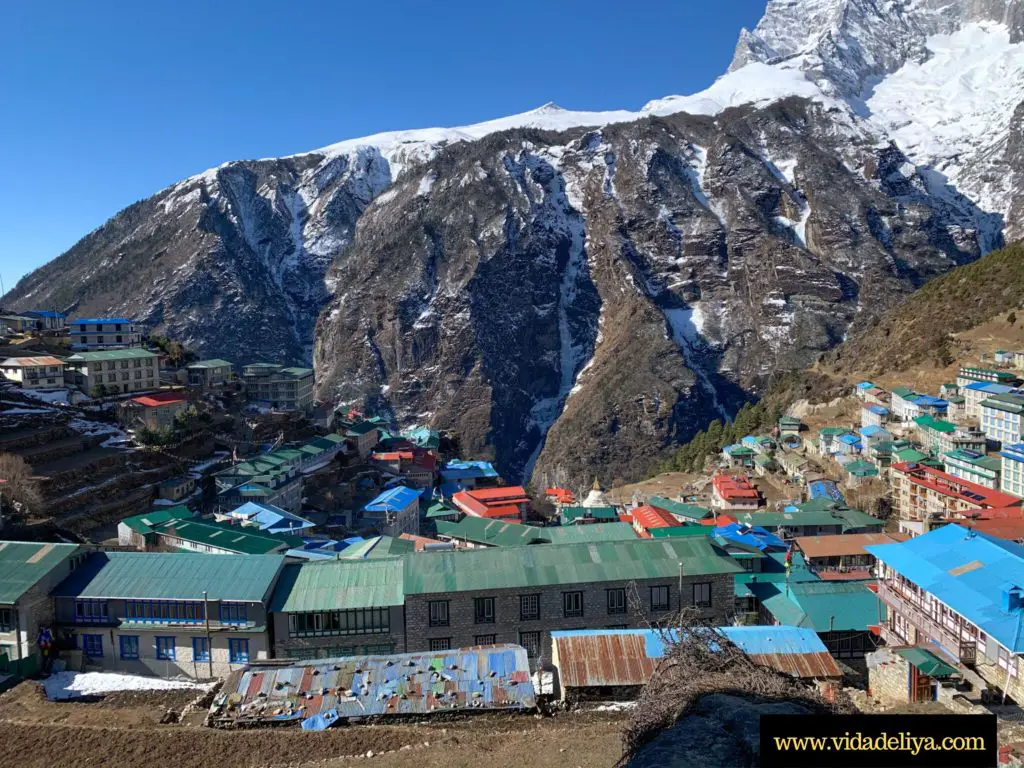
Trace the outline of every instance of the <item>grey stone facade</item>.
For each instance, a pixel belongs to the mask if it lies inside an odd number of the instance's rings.
[[[363,634],[325,634],[313,636],[295,636],[291,629],[290,613],[272,613],[272,634],[274,641],[274,655],[278,658],[312,659],[365,654],[402,653],[407,651],[405,632],[405,612],[403,606],[390,606],[389,611],[389,631]]]

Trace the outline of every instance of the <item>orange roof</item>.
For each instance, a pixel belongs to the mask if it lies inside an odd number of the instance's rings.
[[[1001,539],[1018,542],[1024,540],[1024,518],[1018,517],[1014,518],[980,519],[954,520],[955,523]]]
[[[978,507],[1007,508],[1021,505],[1022,500],[1014,496],[973,483],[923,464],[912,462],[902,462],[892,465],[891,469],[915,484]]]
[[[726,514],[720,514],[715,517],[710,517],[699,521],[701,525],[717,527],[722,527],[735,524],[739,521]]]
[[[479,501],[486,503],[502,502],[507,503],[515,503],[528,502],[529,498],[525,490],[522,486],[508,486],[506,487],[484,488],[465,491],[468,494]]]
[[[145,395],[137,397],[131,399],[131,401],[145,407],[158,407],[187,402],[189,398],[176,392],[161,392],[150,395]]]
[[[751,484],[745,475],[716,475],[713,479],[713,484],[715,489],[722,498],[727,499],[759,499],[759,493]]]
[[[860,533],[858,534],[846,534],[796,537],[795,541],[797,545],[807,558],[834,557],[849,555],[862,555],[867,554],[866,546],[895,543],[907,540],[910,536],[900,533]]]
[[[414,542],[415,546],[415,551],[423,551],[427,545],[434,544],[440,544],[445,543],[436,539],[407,533],[401,533],[399,538]]]
[[[22,367],[45,366],[64,366],[63,361],[51,356],[32,356],[28,357],[14,357],[3,360],[3,363],[8,367]]]
[[[509,489],[480,489],[473,491],[460,491],[452,496],[453,503],[467,515],[491,519],[503,519],[520,520],[522,515],[518,504],[530,501],[524,491],[521,496],[501,497],[496,499],[478,498],[482,491],[509,490],[523,491],[522,487],[513,487]]]
[[[561,488],[549,488],[545,490],[545,495],[553,498],[557,501],[565,503],[571,503],[575,501],[576,497],[570,490]]]
[[[643,505],[632,510],[633,522],[644,531],[655,528],[675,527],[680,525],[676,518],[667,512],[649,505]]]

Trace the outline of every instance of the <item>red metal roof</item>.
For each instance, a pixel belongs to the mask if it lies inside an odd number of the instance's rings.
[[[13,357],[2,360],[7,367],[23,367],[46,366],[64,366],[64,361],[51,356],[28,356],[26,357]]]
[[[558,648],[560,684],[569,687],[617,686],[637,686],[646,684],[652,675],[658,659],[648,658],[643,634],[615,634],[585,635],[553,638]]]
[[[870,545],[895,543],[904,541],[910,536],[900,533],[878,533],[845,534],[797,537],[794,541],[807,558],[834,557],[849,555],[864,555],[869,554],[865,548]]]
[[[162,392],[154,394],[140,396],[131,399],[131,401],[145,407],[158,407],[186,402],[189,401],[187,397],[175,392]]]
[[[958,524],[1001,539],[1018,542],[1024,540],[1024,518],[1019,517],[1013,518],[1006,517],[993,519],[966,519],[954,521]]]
[[[738,499],[759,499],[759,493],[751,484],[748,478],[744,475],[716,475],[713,479],[714,488],[720,497],[727,500]]]
[[[470,490],[465,492],[475,499],[485,503],[501,502],[506,503],[515,503],[528,502],[529,498],[525,490],[522,486],[509,486],[501,487],[476,489]]]
[[[643,505],[632,510],[632,515],[635,526],[645,531],[656,528],[674,527],[680,525],[676,518],[667,512],[649,505]]]
[[[906,477],[915,484],[979,507],[1003,508],[1021,506],[1022,500],[1014,496],[973,483],[926,465],[914,462],[902,462],[892,465],[891,469]]]
[[[519,504],[528,503],[529,499],[521,487],[510,488],[480,489],[469,491],[460,491],[452,496],[453,503],[460,509],[468,515],[492,519],[501,519],[519,521],[523,518]],[[505,491],[506,493],[492,494],[487,491]],[[509,491],[518,491],[519,493],[509,493]]]

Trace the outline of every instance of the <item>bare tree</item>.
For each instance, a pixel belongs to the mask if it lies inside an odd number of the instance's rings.
[[[0,493],[6,504],[17,502],[27,509],[37,510],[42,506],[43,500],[38,484],[33,477],[31,466],[19,455],[7,453],[0,453]]]

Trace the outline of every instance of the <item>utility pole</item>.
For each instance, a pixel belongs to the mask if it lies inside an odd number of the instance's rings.
[[[208,593],[205,589],[203,595],[205,623],[207,646],[207,652],[209,671],[209,677],[213,679],[212,645],[209,610]]]

